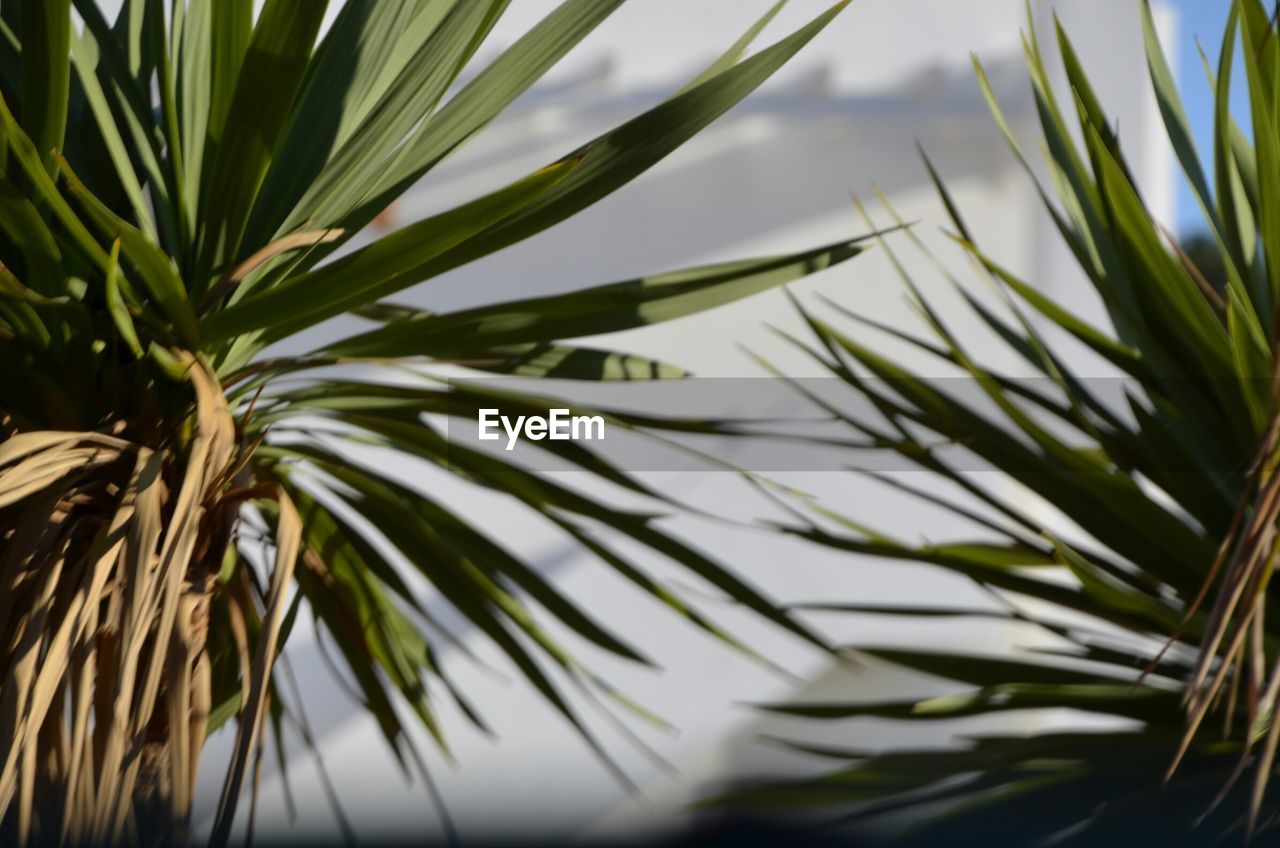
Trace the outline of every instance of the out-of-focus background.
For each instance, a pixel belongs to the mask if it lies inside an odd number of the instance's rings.
[[[771,83],[685,148],[616,196],[547,233],[411,291],[401,299],[442,311],[506,299],[551,293],[706,261],[760,255],[830,242],[867,230],[850,197],[863,198],[881,226],[890,220],[872,190],[879,187],[927,243],[963,272],[964,257],[940,232],[944,216],[914,145],[927,149],[987,252],[1065,304],[1095,317],[1101,313],[1059,241],[1034,189],[992,122],[969,63],[971,51],[981,56],[1006,114],[1034,163],[1040,159],[1020,37],[1026,26],[1024,0],[859,0]],[[761,717],[751,702],[868,694],[889,686],[927,692],[931,684],[871,664],[848,668],[735,610],[708,589],[676,582],[676,589],[698,598],[782,670],[768,669],[697,634],[654,602],[638,599],[617,576],[496,499],[441,477],[444,493],[491,517],[490,533],[530,559],[662,667],[657,671],[607,661],[584,645],[579,650],[610,682],[673,726],[668,730],[580,704],[582,715],[636,787],[629,792],[559,717],[516,678],[474,633],[459,629],[460,640],[493,667],[484,668],[446,647],[444,659],[494,729],[496,739],[483,736],[441,698],[452,760],[421,739],[438,796],[461,837],[596,838],[678,832],[692,821],[686,805],[738,776],[804,770],[806,762],[761,741],[772,732],[802,738],[809,728]],[[554,159],[681,88],[767,9],[774,0],[632,0],[464,153],[431,174],[375,225],[387,230],[481,194]],[[286,738],[287,776],[268,755],[257,810],[259,835],[309,838],[338,832],[327,779],[356,834],[444,836],[444,816],[420,777],[408,782],[375,728],[328,673],[322,646],[301,626],[287,648],[320,758],[298,738]],[[1057,65],[1052,15],[1059,15],[1118,127],[1124,148],[1152,212],[1187,236],[1197,216],[1165,145],[1141,52],[1140,0],[1031,0],[1032,14],[1051,65]],[[955,599],[976,590],[919,566],[834,556],[762,530],[684,516],[671,525],[784,602]],[[763,326],[767,322],[797,331],[801,325],[782,295],[774,292],[698,317],[608,338],[615,348],[660,356],[705,377],[761,377],[745,346],[795,374],[815,373],[811,365]],[[1153,0],[1161,36],[1185,84],[1193,125],[1209,126],[1209,97],[1193,37],[1215,55],[1228,0]],[[913,538],[947,535],[947,523],[851,476],[808,471],[772,475],[879,526]],[[799,295],[815,291],[895,327],[919,326],[882,251],[796,285]],[[747,522],[764,507],[732,474],[653,472],[648,481],[701,508]],[[910,629],[871,618],[814,615],[808,619],[837,642],[911,644]],[[493,55],[555,6],[554,0],[517,0],[480,55]],[[839,729],[848,748],[902,744],[885,725],[861,720]],[[909,263],[964,332],[972,324],[940,278],[912,253]],[[827,6],[826,0],[794,0],[761,38],[787,33]],[[999,648],[1026,635],[968,623],[953,638]],[[205,766],[218,769],[229,737],[225,730],[212,741]],[[210,779],[196,817],[212,810],[219,781]],[[940,724],[932,731],[943,740],[956,730]]]

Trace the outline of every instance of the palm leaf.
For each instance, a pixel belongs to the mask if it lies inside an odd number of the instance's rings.
[[[874,477],[1001,540],[977,545],[891,540],[838,507],[804,502],[784,529],[814,543],[867,556],[926,563],[973,581],[1000,602],[994,610],[823,602],[801,608],[904,618],[925,627],[957,616],[1039,628],[1057,637],[1057,648],[981,656],[940,642],[929,652],[852,645],[879,660],[949,681],[935,697],[771,705],[774,712],[817,720],[873,717],[903,724],[1066,709],[1109,721],[1105,734],[1051,724],[1025,732],[962,738],[954,747],[860,752],[826,744],[811,752],[844,762],[837,771],[779,785],[762,780],[726,793],[713,803],[836,808],[840,824],[922,845],[953,839],[1036,845],[1123,844],[1136,836],[1192,846],[1273,832],[1278,804],[1271,785],[1278,741],[1276,599],[1270,588],[1278,547],[1276,268],[1280,159],[1275,142],[1278,46],[1276,21],[1257,0],[1235,0],[1226,28],[1216,81],[1214,180],[1205,175],[1186,113],[1144,2],[1145,49],[1154,92],[1172,147],[1192,186],[1226,275],[1216,291],[1162,231],[1131,177],[1124,148],[1063,28],[1056,32],[1074,103],[1059,103],[1034,30],[1026,43],[1028,69],[1053,185],[1037,187],[1055,226],[1107,310],[1108,325],[1091,325],[1000,265],[978,246],[937,170],[925,159],[965,256],[1000,298],[994,308],[941,267],[994,339],[1040,374],[1032,383],[1004,377],[997,360],[979,361],[886,240],[886,247],[923,320],[923,335],[859,320],[856,337],[798,303],[812,338],[795,340],[842,385],[871,404],[825,403],[850,429],[946,487]],[[929,381],[876,348],[883,332],[963,374],[973,392],[955,391],[956,381]],[[1089,380],[1022,315],[1028,310],[1111,365],[1111,376]],[[1234,124],[1227,107],[1238,32],[1254,130],[1250,138]],[[980,85],[1016,155],[1030,169],[978,63]],[[993,469],[1007,485],[978,483],[973,468]],[[1093,391],[1108,379],[1124,386],[1122,394]],[[1025,491],[1054,511],[1027,509]]]
[[[716,560],[659,526],[659,514],[681,508],[580,443],[547,445],[557,459],[587,473],[609,493],[591,498],[546,477],[452,445],[431,427],[430,414],[470,415],[496,400],[484,387],[424,377],[435,364],[534,378],[606,380],[684,377],[680,365],[577,343],[576,339],[691,315],[786,283],[857,256],[861,238],[786,255],[644,277],[608,287],[436,316],[379,301],[551,227],[629,184],[763,84],[849,4],[843,0],[779,41],[746,57],[775,8],[681,93],[508,187],[334,257],[335,253],[418,180],[490,124],[623,4],[623,0],[567,0],[483,68],[476,61],[509,0],[345,2],[322,37],[326,4],[307,0],[126,0],[114,22],[91,0],[53,2],[0,1],[0,467],[0,634],[11,648],[0,662],[0,841],[104,844],[185,840],[205,736],[221,725],[234,725],[235,740],[212,832],[216,843],[235,839],[241,794],[255,795],[266,738],[296,721],[311,746],[302,707],[276,670],[299,615],[312,615],[320,641],[404,768],[426,774],[410,739],[416,721],[448,752],[439,711],[444,696],[482,729],[485,722],[440,657],[446,644],[464,661],[474,656],[419,599],[427,584],[499,652],[625,781],[577,712],[579,695],[643,720],[655,719],[578,658],[580,647],[645,664],[645,646],[631,644],[450,497],[351,457],[381,450],[401,469],[425,462],[469,485],[508,495],[585,555],[710,636],[755,657],[750,648],[620,550],[639,548],[678,565],[796,637],[826,647],[820,637]],[[299,357],[267,359],[263,348],[344,313],[370,317],[381,325]],[[603,410],[621,425],[639,431],[728,432],[725,422],[647,418]],[[576,403],[510,387],[500,401],[524,409]],[[352,376],[342,363],[374,361],[391,369]],[[383,380],[391,373],[421,375],[406,385]]]

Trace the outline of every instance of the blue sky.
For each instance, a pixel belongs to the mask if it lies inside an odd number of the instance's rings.
[[[1198,36],[1212,61],[1216,59],[1231,0],[1172,0],[1180,15],[1178,42],[1176,47],[1180,86],[1190,121],[1195,131],[1202,159],[1207,161],[1212,149],[1213,95],[1207,83],[1195,41]],[[1180,190],[1178,201],[1178,230],[1184,233],[1202,228],[1202,219],[1197,203],[1184,182]],[[1244,120],[1246,110],[1237,102],[1234,112]],[[1234,73],[1233,79],[1241,79],[1241,73]]]

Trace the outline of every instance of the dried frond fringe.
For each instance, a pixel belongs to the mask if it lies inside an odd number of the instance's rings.
[[[1196,614],[1216,583],[1216,595],[1198,656],[1183,697],[1188,725],[1166,775],[1171,777],[1190,748],[1207,716],[1226,700],[1228,717],[1235,712],[1234,706],[1242,685],[1246,693],[1249,723],[1237,767],[1209,810],[1216,808],[1247,769],[1250,761],[1257,757],[1246,828],[1250,836],[1255,830],[1280,741],[1280,723],[1274,722],[1274,712],[1280,693],[1280,656],[1268,668],[1263,624],[1269,583],[1280,560],[1280,472],[1280,415],[1273,417],[1252,464],[1248,489],[1228,535],[1224,540],[1201,593],[1185,614],[1184,624]]]
[[[0,632],[6,648],[0,664],[0,815],[4,836],[18,843],[116,845],[141,833],[167,832],[176,840],[184,840],[211,704],[211,664],[205,650],[212,592],[240,500],[223,503],[238,450],[236,431],[220,386],[205,363],[181,354],[195,398],[194,426],[188,446],[151,447],[96,432],[19,432],[0,444]],[[279,494],[280,514],[276,565],[265,615],[232,604],[242,637],[250,615],[258,635],[256,655],[250,665],[247,643],[241,654],[244,689],[240,735],[219,812],[217,837],[226,840],[249,756],[261,731],[264,701],[300,533],[297,512]]]

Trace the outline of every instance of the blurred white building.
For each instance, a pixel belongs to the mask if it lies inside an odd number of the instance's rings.
[[[929,152],[988,252],[1068,305],[1098,314],[1028,181],[989,116],[969,64],[971,50],[981,57],[1011,121],[1035,160],[1039,151],[1019,36],[1025,25],[1023,0],[859,0],[764,89],[653,171],[591,210],[530,241],[415,289],[402,299],[440,310],[561,291],[707,261],[760,255],[826,243],[866,230],[849,198],[855,192],[877,210],[871,187],[879,186],[926,240],[963,271],[963,256],[939,232],[944,215],[914,148],[918,140]],[[564,592],[589,600],[595,615],[653,656],[661,672],[609,661],[582,647],[608,680],[675,726],[669,732],[623,717],[623,722],[675,768],[655,766],[592,706],[580,703],[583,717],[641,789],[631,797],[566,724],[496,658],[501,678],[444,653],[499,738],[481,736],[441,699],[456,764],[448,764],[425,738],[422,743],[440,794],[461,835],[558,839],[679,828],[683,805],[727,777],[798,764],[752,741],[757,731],[813,732],[800,725],[761,724],[750,702],[875,691],[894,673],[872,667],[839,670],[829,658],[713,599],[710,608],[791,675],[773,673],[701,636],[593,561],[492,496],[459,490],[456,497],[493,516],[491,533],[544,568]],[[773,0],[643,0],[626,5],[503,119],[394,207],[399,224],[454,205],[541,166],[678,90],[772,4]],[[440,837],[442,820],[420,778],[407,784],[374,726],[330,679],[308,634],[299,634],[288,647],[334,788],[356,832]],[[1050,10],[1060,15],[1120,132],[1151,208],[1172,224],[1175,177],[1142,59],[1138,0],[1032,0],[1049,63],[1057,64]],[[672,526],[783,602],[953,599],[975,590],[925,568],[835,556],[762,531],[683,517]],[[705,376],[761,376],[741,344],[798,374],[813,368],[762,326],[767,322],[800,329],[783,295],[772,292],[705,315],[609,338],[615,348],[658,356]],[[299,816],[290,825],[281,774],[269,762],[257,811],[259,834],[333,835],[338,826],[313,758],[296,739],[288,781]],[[874,252],[795,286],[800,294],[816,290],[883,322],[917,326],[884,255]],[[844,474],[775,475],[866,519],[913,537],[947,534],[941,520],[920,527],[921,512]],[[650,479],[690,503],[747,520],[762,507],[730,474],[652,474]],[[917,636],[904,626],[844,615],[808,619],[837,642],[908,642]],[[554,6],[553,0],[517,0],[481,56],[492,55]],[[793,0],[759,42],[791,31],[826,7],[827,0]],[[841,729],[849,746],[890,743],[887,727],[865,722]],[[1012,634],[969,625],[956,638],[1005,644]],[[905,250],[945,306],[955,302],[938,279]],[[662,563],[650,564],[691,593],[693,579]],[[1174,16],[1156,4],[1166,43],[1172,43]],[[476,635],[462,631],[484,658],[493,655]],[[216,779],[209,779],[203,811],[216,799]],[[207,760],[217,769],[219,735]]]

